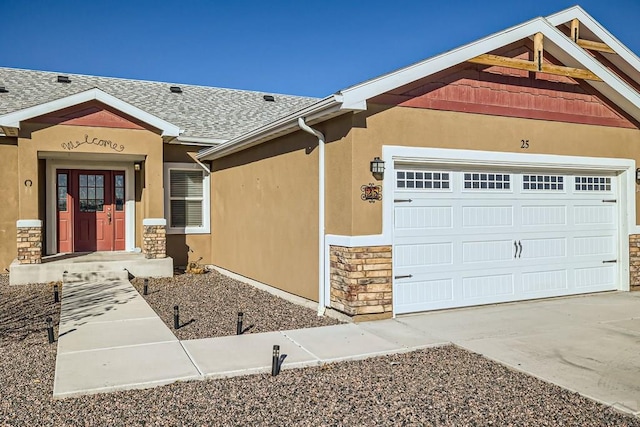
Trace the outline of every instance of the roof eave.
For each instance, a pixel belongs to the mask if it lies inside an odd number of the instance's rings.
[[[328,119],[328,118],[358,109],[353,106],[350,108],[344,108],[341,94],[333,94],[303,109],[297,111],[268,124],[253,130],[218,146],[206,149],[199,152],[197,158],[200,160],[205,160],[209,161],[218,159],[254,146],[273,138],[291,133],[299,129],[297,123],[298,117],[303,117],[311,124]]]
[[[100,102],[126,114],[161,131],[161,136],[165,139],[170,139],[178,137],[181,132],[179,127],[130,104],[104,92],[100,89],[94,88],[79,93],[55,100],[16,111],[0,116],[0,126],[6,131],[11,128],[16,131],[20,129],[20,123],[26,120],[44,115],[56,111],[94,100]]]

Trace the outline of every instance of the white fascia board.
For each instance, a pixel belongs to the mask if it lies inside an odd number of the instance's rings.
[[[102,91],[102,90],[95,88],[86,91],[24,109],[0,116],[0,126],[16,128],[20,128],[20,122],[76,105],[95,100],[107,105],[156,128],[162,130],[162,137],[177,137],[180,133],[179,127],[168,122]]]
[[[187,136],[181,135],[176,138],[174,143],[183,143],[189,145],[200,145],[207,146],[214,145],[223,144],[229,141],[228,139],[212,138]]]
[[[214,160],[237,152],[273,138],[273,137],[292,132],[298,129],[297,121],[299,117],[305,117],[308,123],[321,120],[336,112],[341,110],[342,102],[342,97],[338,95],[331,95],[314,104],[277,120],[266,125],[253,130],[218,146],[202,150],[198,153],[197,158],[200,160]],[[343,114],[352,110],[342,110]]]
[[[544,18],[537,18],[520,25],[507,29],[466,45],[398,70],[392,72],[340,91],[344,98],[344,104],[349,105],[358,103],[433,74],[466,61],[477,56],[494,50],[514,42],[528,37],[535,33],[546,29]]]
[[[622,43],[597,21],[579,6],[575,6],[552,15],[546,18],[549,23],[555,27],[557,27],[574,19],[578,19],[581,25],[585,26],[589,30],[604,43],[614,50],[617,55],[629,66],[638,73],[640,73],[640,58]],[[615,62],[615,58],[612,62]]]
[[[608,96],[622,108],[636,119],[640,120],[640,95],[625,82],[589,55],[554,26],[543,18],[537,18],[528,22],[424,61],[359,85],[341,91],[345,104],[349,105],[366,100],[464,62],[476,56],[489,52],[517,41],[530,37],[539,32],[544,35],[546,39],[563,51],[575,62],[567,65],[575,66],[579,65],[591,71],[604,81],[612,89],[607,91],[605,87],[597,82],[587,82]]]
[[[640,121],[640,94],[636,91],[623,80],[595,59],[565,35],[557,28],[547,21],[543,21],[543,25],[547,29],[542,31],[547,41],[551,43],[571,57],[576,63],[592,72],[603,81],[599,82],[587,80],[586,82],[602,93],[621,108],[636,119]],[[549,43],[547,43],[547,50],[552,51],[549,48]],[[569,64],[568,65],[573,66],[576,64]]]

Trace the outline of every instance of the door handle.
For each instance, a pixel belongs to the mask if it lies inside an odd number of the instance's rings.
[[[112,217],[111,212],[107,212],[108,223],[111,224],[112,220]]]
[[[517,258],[518,250],[517,240],[516,242],[514,239],[514,246],[515,250],[514,255],[514,259]]]
[[[520,252],[519,253],[518,258],[521,258],[522,252],[522,246],[521,241],[518,241],[519,248]]]

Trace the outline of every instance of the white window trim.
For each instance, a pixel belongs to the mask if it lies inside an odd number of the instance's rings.
[[[202,167],[194,163],[186,163],[168,162],[164,164],[164,206],[165,218],[167,222],[167,226],[166,230],[167,234],[210,234],[210,174],[205,171]],[[203,192],[202,203],[203,227],[171,227],[170,202],[170,170],[198,170],[203,172]]]

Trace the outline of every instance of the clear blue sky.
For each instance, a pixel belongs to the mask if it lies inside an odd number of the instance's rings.
[[[111,1],[93,0],[0,0],[0,66],[193,84],[322,97],[346,87],[443,52],[536,17],[545,16],[574,5],[577,0],[541,0],[535,1],[489,0],[480,1],[382,0],[357,1],[341,0],[310,1],[244,0],[177,1],[147,0]],[[640,0],[582,0],[581,6],[636,54],[640,56]]]

